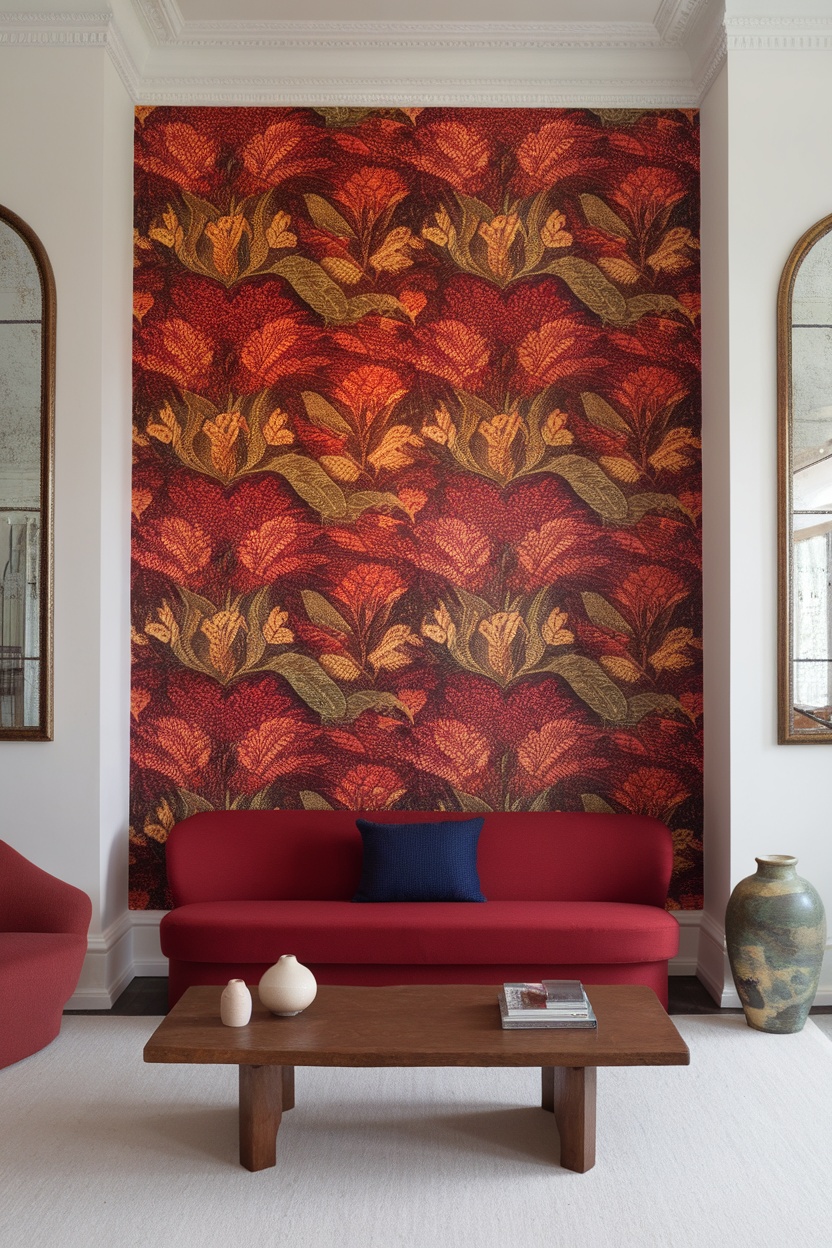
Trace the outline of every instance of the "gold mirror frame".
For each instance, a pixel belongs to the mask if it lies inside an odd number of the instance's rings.
[[[37,723],[0,726],[0,740],[53,740],[53,495],[56,296],[53,272],[44,247],[32,229],[12,211],[0,204],[0,226],[6,225],[16,232],[31,254],[39,275],[41,292],[40,443],[40,537],[37,563],[38,570],[39,674]]]
[[[796,713],[809,722],[813,718],[794,706],[794,630],[795,626],[793,467],[794,457],[793,348],[793,300],[795,283],[802,263],[815,245],[832,231],[832,213],[811,227],[796,243],[785,265],[779,286],[777,316],[778,426],[778,738],[781,744],[806,743],[832,743],[832,723],[827,731],[821,718],[811,727],[795,726]],[[828,295],[832,303],[832,289]]]

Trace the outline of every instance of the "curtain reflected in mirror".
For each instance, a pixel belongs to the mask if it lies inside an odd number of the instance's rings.
[[[54,360],[54,287],[49,262],[37,237],[15,214],[0,206],[0,739],[52,739],[51,627],[51,523]]]
[[[778,336],[780,500],[780,741],[832,741],[832,215],[814,226],[797,244],[785,268],[780,289]]]

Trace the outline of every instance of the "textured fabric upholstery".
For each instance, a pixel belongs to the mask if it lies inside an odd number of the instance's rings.
[[[35,866],[10,846],[0,840],[0,1068],[21,1060],[49,1044],[59,1034],[63,1008],[77,985],[87,947],[87,937],[92,905],[86,894]]]
[[[517,812],[485,814],[476,863],[486,903],[443,902],[351,903],[361,874],[362,846],[355,819],[379,820],[378,812],[237,811],[198,814],[174,826],[167,841],[168,873],[176,906],[161,922],[162,951],[170,958],[170,1003],[192,983],[224,983],[236,977],[253,984],[282,953],[294,953],[324,983],[499,982],[516,979],[579,978],[588,983],[646,983],[667,1004],[667,962],[678,950],[679,926],[664,907],[672,863],[672,838],[663,823],[646,817],[584,813]],[[436,822],[436,812],[383,812],[384,823]],[[442,812],[442,820],[471,818]]]
[[[392,902],[453,901],[484,902],[477,874],[477,844],[483,822],[482,817],[464,821],[439,821],[409,824],[385,824],[359,819],[357,825],[363,844],[362,873],[354,901],[376,903]]]

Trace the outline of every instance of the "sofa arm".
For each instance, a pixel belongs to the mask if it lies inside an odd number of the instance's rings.
[[[81,890],[41,869],[4,842],[0,841],[0,929],[7,931],[74,933],[87,936],[92,912],[91,899]]]

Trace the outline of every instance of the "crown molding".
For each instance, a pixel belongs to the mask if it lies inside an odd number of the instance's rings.
[[[832,49],[832,17],[776,17],[735,17],[726,19],[725,24],[728,51],[824,51]]]
[[[156,45],[162,47],[225,49],[309,49],[320,50],[363,49],[446,49],[450,50],[505,49],[602,49],[655,48],[664,42],[654,24],[643,22],[596,22],[358,21],[236,20],[185,21],[175,0],[134,0]],[[700,5],[708,0],[663,0],[664,4],[688,7]]]
[[[107,45],[110,22],[109,15],[100,12],[90,13],[55,12],[51,13],[0,13],[0,45],[21,46],[41,46],[102,47]]]
[[[661,43],[672,46],[683,46],[690,29],[699,18],[703,10],[711,7],[711,0],[662,0],[653,23]]]
[[[407,101],[424,105],[653,108],[696,107],[725,57],[720,0],[661,0],[656,23],[370,23],[185,23],[175,0],[110,0],[112,13],[0,14],[0,45],[105,47],[130,96],[137,102],[156,104],[359,104],[386,107]],[[436,60],[426,58],[436,51],[490,53],[479,62],[466,54],[445,77],[436,76]],[[325,59],[340,50],[352,54],[331,75],[314,55],[319,52]],[[277,50],[305,50],[295,64],[288,56],[269,56]],[[375,55],[393,49],[399,54],[395,67]],[[501,66],[500,52],[509,53],[510,61]],[[590,61],[593,52],[600,54],[597,66]],[[376,62],[387,71],[376,75]],[[213,72],[203,73],[207,59]],[[422,66],[434,75],[421,76]],[[236,32],[229,41],[229,24]]]
[[[711,86],[726,62],[727,58],[727,42],[725,28],[721,23],[713,36],[704,54],[700,59],[694,77],[697,89],[697,104],[701,105]]]
[[[594,78],[563,80],[518,78],[514,79],[433,79],[423,78],[386,80],[375,78],[336,79],[286,78],[166,78],[142,80],[141,103],[161,105],[292,105],[301,106],[334,105],[378,107],[398,107],[403,105],[450,106],[671,108],[695,106],[695,90],[691,82],[681,91],[679,81],[653,79],[616,81]]]

